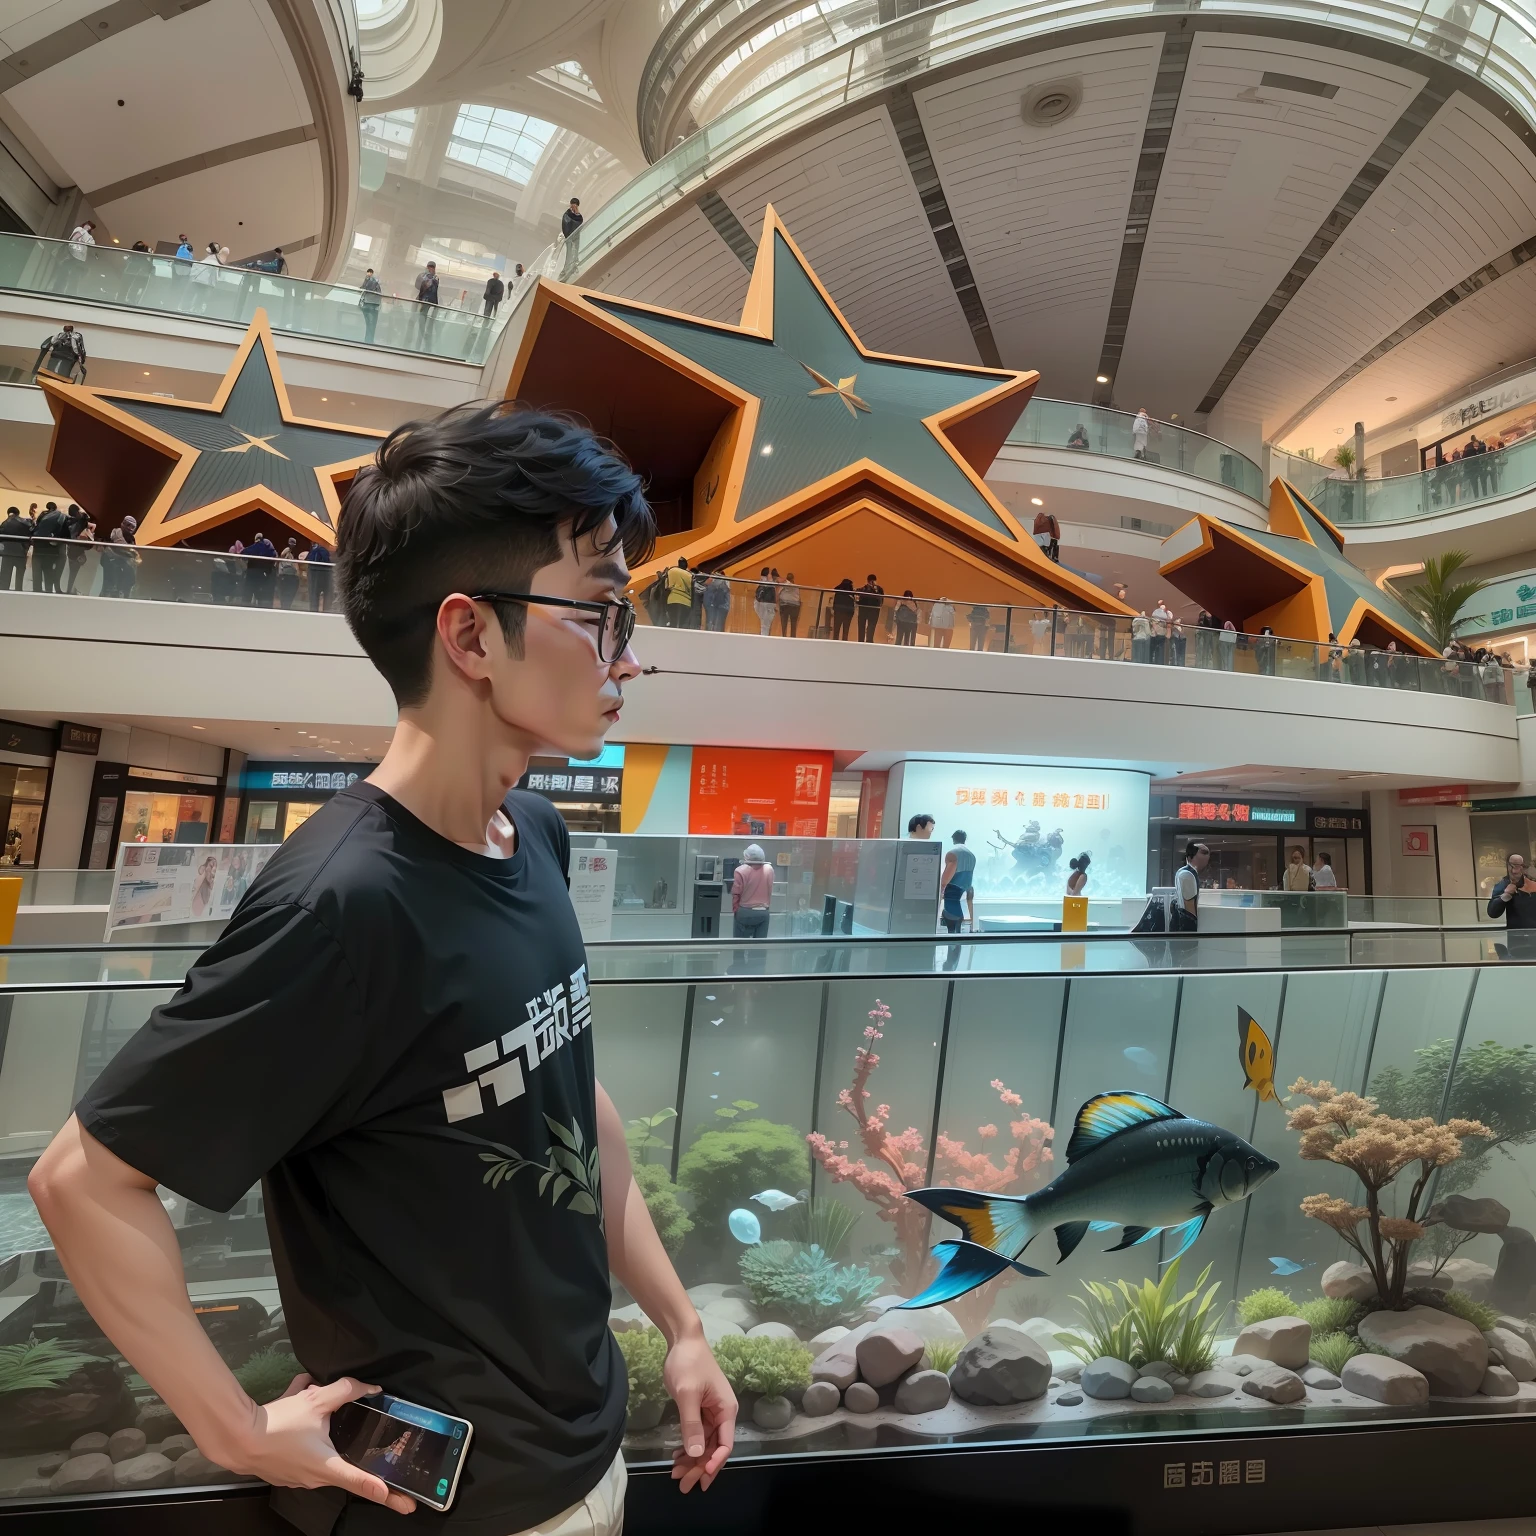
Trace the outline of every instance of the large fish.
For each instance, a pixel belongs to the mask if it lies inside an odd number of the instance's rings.
[[[1244,1139],[1222,1128],[1190,1117],[1144,1093],[1124,1090],[1097,1095],[1081,1107],[1066,1152],[1067,1168],[1045,1188],[1026,1196],[990,1195],[953,1187],[915,1190],[908,1195],[963,1230],[964,1241],[936,1245],[934,1252],[946,1262],[931,1286],[902,1306],[914,1310],[952,1300],[1010,1268],[1028,1275],[1041,1275],[1016,1261],[1038,1233],[1054,1227],[1060,1261],[1067,1259],[1088,1232],[1123,1228],[1121,1241],[1105,1251],[1116,1252],[1146,1242],[1165,1230],[1181,1239],[1175,1258],[1194,1244],[1214,1208],[1243,1201],[1279,1167]]]

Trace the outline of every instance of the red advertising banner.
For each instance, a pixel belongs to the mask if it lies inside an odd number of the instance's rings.
[[[689,832],[704,835],[782,836],[821,837],[826,835],[833,766],[832,751],[760,748],[693,747],[689,813]]]
[[[1470,798],[1470,788],[1466,784],[1425,786],[1398,789],[1399,804],[1414,805],[1458,804]]]

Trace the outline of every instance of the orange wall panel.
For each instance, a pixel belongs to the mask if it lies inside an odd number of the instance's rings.
[[[832,751],[694,746],[689,804],[689,832],[698,835],[785,836],[822,837],[826,835],[833,766]]]

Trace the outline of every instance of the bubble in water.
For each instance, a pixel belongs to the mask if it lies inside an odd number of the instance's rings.
[[[739,1208],[729,1213],[728,1226],[731,1233],[738,1241],[745,1245],[753,1245],[761,1242],[761,1225],[756,1215],[750,1211],[743,1208]]]

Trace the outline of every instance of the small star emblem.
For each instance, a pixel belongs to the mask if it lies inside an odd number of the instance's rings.
[[[807,392],[810,397],[829,395],[836,395],[848,409],[850,415],[856,417],[858,411],[870,412],[870,406],[851,390],[856,380],[856,374],[841,378],[834,385],[829,379],[807,364],[801,363],[806,372],[817,381],[819,387]]]
[[[254,447],[286,460],[289,456],[271,446],[271,439],[277,435],[276,433],[258,436],[234,428],[246,441],[218,450],[223,453],[247,453]]]

